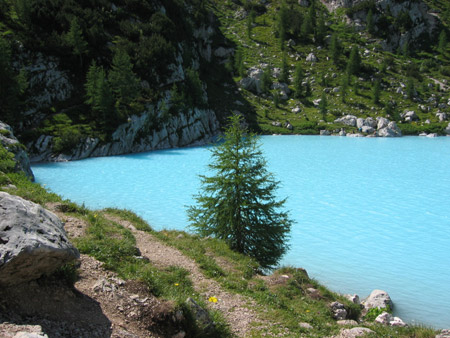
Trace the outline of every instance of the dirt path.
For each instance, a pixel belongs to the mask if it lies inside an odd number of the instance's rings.
[[[211,308],[221,311],[229,324],[233,333],[240,337],[246,337],[256,326],[259,330],[263,330],[269,325],[261,320],[252,308],[257,306],[255,302],[242,296],[225,291],[215,280],[205,277],[195,262],[184,255],[178,250],[162,243],[149,233],[137,230],[131,223],[110,215],[104,215],[109,219],[131,230],[136,238],[137,245],[142,255],[148,258],[152,264],[162,267],[175,266],[181,267],[189,271],[194,288],[198,292],[206,299],[213,296],[218,299],[217,303],[208,303]]]

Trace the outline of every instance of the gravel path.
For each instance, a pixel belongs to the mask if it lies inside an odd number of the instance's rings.
[[[162,267],[175,266],[181,267],[190,272],[190,276],[195,290],[201,294],[206,299],[213,296],[218,299],[217,303],[208,302],[210,308],[218,310],[223,314],[231,329],[234,334],[240,337],[245,337],[249,335],[250,331],[256,327],[262,331],[268,324],[263,322],[252,308],[257,306],[255,302],[245,297],[225,291],[215,280],[205,277],[195,262],[191,259],[182,254],[179,250],[164,244],[147,232],[137,230],[131,223],[110,215],[104,215],[109,219],[131,230],[136,238],[137,246],[141,252],[141,254],[150,260],[152,264]]]

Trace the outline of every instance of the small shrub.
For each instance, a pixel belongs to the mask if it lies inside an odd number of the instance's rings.
[[[383,308],[378,308],[380,307],[375,308],[371,308],[364,317],[365,320],[368,321],[374,321],[378,316],[384,312],[392,313],[392,311],[389,307]]]

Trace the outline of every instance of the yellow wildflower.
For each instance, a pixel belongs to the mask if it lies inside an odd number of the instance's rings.
[[[179,283],[174,283],[175,286],[179,286]]]
[[[215,297],[213,296],[208,298],[209,302],[217,303],[218,299]]]

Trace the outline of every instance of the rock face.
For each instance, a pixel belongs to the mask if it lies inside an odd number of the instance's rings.
[[[62,224],[58,217],[39,205],[4,192],[0,192],[0,285],[6,286],[15,285],[36,279],[45,274],[50,274],[62,265],[79,257],[77,249],[69,242]]]
[[[14,153],[16,164],[16,171],[22,171],[32,180],[34,180],[34,176],[32,171],[30,167],[30,161],[27,152],[21,146],[19,142],[13,133],[12,128],[8,125],[0,121],[0,143],[8,150]]]
[[[393,306],[393,304],[389,295],[386,291],[380,290],[375,290],[373,291],[372,291],[368,298],[363,301],[362,303],[366,309],[377,308],[383,309],[389,306],[391,309]]]
[[[151,107],[141,116],[133,115],[127,123],[121,125],[112,135],[112,141],[102,144],[98,138],[86,138],[73,149],[70,154],[62,154],[56,155],[52,153],[52,145],[53,137],[43,135],[36,141],[27,145],[30,150],[30,157],[32,162],[47,161],[63,161],[76,160],[91,157],[111,156],[129,153],[135,153],[153,150],[204,144],[211,141],[219,127],[215,114],[212,110],[204,110],[195,108],[186,112],[181,112],[177,115],[171,117],[165,122],[161,123],[160,128],[149,133],[145,132],[152,120],[160,118],[163,113],[162,108],[165,104],[161,101],[157,107]]]

